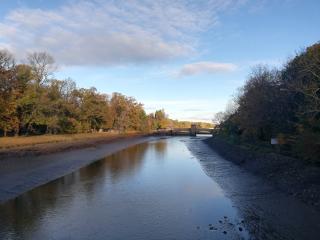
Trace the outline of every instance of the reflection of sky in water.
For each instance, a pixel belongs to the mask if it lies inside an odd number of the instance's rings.
[[[170,138],[137,145],[105,158],[75,172],[29,192],[1,206],[0,224],[0,238],[15,239],[60,239],[64,238],[79,239],[191,239],[199,238],[216,237],[220,239],[225,237],[221,230],[212,231],[208,230],[208,224],[212,223],[219,227],[219,221],[226,216],[234,223],[238,222],[236,213],[229,200],[225,198],[219,186],[203,172],[199,163],[191,154],[184,144],[182,138]],[[228,238],[232,236],[237,239],[237,231],[230,231]]]

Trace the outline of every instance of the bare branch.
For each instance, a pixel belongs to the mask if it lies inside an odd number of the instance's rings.
[[[29,63],[30,64],[35,75],[35,79],[39,85],[49,80],[49,78],[53,73],[56,69],[56,67],[54,64],[55,62],[52,56],[45,52],[37,52],[29,54],[27,58]]]

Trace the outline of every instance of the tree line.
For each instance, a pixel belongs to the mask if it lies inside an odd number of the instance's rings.
[[[44,52],[38,52],[32,53],[27,56],[26,63],[17,64],[13,55],[6,50],[0,50],[0,136],[7,136],[45,134],[74,133],[92,132],[102,130],[115,130],[121,132],[132,131],[137,131],[146,132],[162,128],[179,126],[183,123],[169,119],[164,110],[159,110],[154,113],[146,114],[142,104],[138,102],[132,97],[128,97],[119,93],[114,93],[110,96],[106,94],[99,93],[95,88],[77,88],[76,83],[70,79],[60,80],[53,77],[53,74],[56,69],[55,61],[50,55]],[[191,125],[190,121],[187,125]]]
[[[258,66],[252,72],[244,86],[240,89],[232,100],[232,104],[228,106],[225,112],[216,113],[215,119],[219,123],[219,133],[232,141],[256,144],[263,143],[270,145],[270,139],[273,138],[277,139],[281,150],[286,153],[299,157],[308,161],[320,163],[320,51],[320,43],[316,43],[298,53],[292,58],[280,69],[272,69],[266,66]]]

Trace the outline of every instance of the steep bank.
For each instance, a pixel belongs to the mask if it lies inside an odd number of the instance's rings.
[[[208,145],[224,158],[233,162],[245,169],[265,179],[284,192],[297,198],[310,205],[313,205],[316,209],[320,211],[320,168],[315,166],[308,165],[297,159],[274,153],[270,153],[260,152],[244,148],[241,146],[231,144],[225,140],[215,135],[214,137],[203,140]]]
[[[66,149],[65,147],[63,151],[59,148],[54,148],[54,151],[49,151],[44,148],[45,154],[41,151],[36,155],[31,150],[31,153],[24,152],[21,157],[13,153],[5,157],[2,155],[0,162],[0,203],[13,198],[29,190],[41,185],[72,172],[97,160],[105,157],[125,148],[147,141],[149,141],[157,137],[137,136],[125,137],[123,136],[116,139],[96,142],[93,141],[81,144],[75,144]]]

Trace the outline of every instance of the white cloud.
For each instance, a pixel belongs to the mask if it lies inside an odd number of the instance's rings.
[[[234,64],[230,63],[207,62],[198,62],[194,63],[183,65],[182,68],[178,71],[177,75],[180,77],[189,76],[199,74],[205,74],[203,73],[209,74],[213,74],[221,72],[229,72],[233,71],[238,67]]]
[[[221,111],[225,108],[227,101],[226,99],[221,99],[218,98],[209,100],[205,99],[190,99],[168,100],[144,100],[143,102],[147,113],[155,112],[156,110],[164,108],[169,117],[173,119],[192,121],[212,122],[213,117],[215,112]]]
[[[7,45],[18,54],[24,55],[26,51],[47,51],[51,54],[60,62],[67,65],[105,65],[159,61],[187,55],[194,51],[196,47],[196,34],[213,26],[218,22],[218,13],[243,3],[243,0],[217,0],[197,1],[181,0],[173,1],[165,0],[161,1],[145,0],[120,1],[103,0],[83,1],[70,3],[55,9],[36,9],[22,8],[14,10],[7,14],[0,24],[0,45]]]

